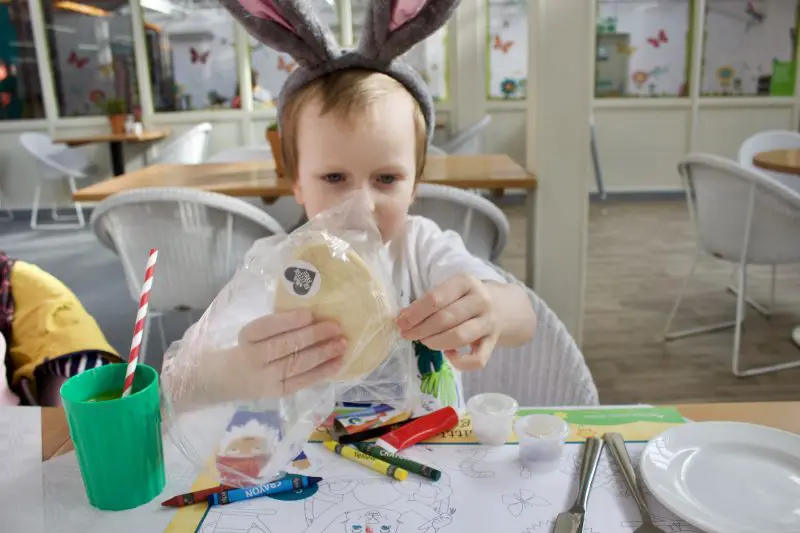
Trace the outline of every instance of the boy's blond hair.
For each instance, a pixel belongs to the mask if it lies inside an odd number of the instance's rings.
[[[301,89],[284,105],[281,134],[281,147],[285,174],[292,179],[297,179],[299,159],[298,148],[298,128],[300,111],[311,102],[319,102],[321,108],[320,115],[332,112],[346,120],[357,120],[371,104],[380,98],[395,91],[406,90],[402,84],[393,78],[377,72],[358,69],[337,70],[316,79]],[[420,180],[424,168],[427,150],[427,133],[425,120],[419,103],[409,95],[414,103],[414,118],[416,149],[416,180]]]

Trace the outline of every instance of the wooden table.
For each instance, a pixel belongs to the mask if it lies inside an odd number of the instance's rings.
[[[69,146],[80,146],[88,144],[105,143],[109,143],[113,173],[116,177],[125,173],[124,143],[141,143],[158,141],[164,139],[170,134],[170,130],[146,130],[140,135],[136,135],[132,133],[126,133],[116,134],[112,133],[75,137],[55,138],[54,142],[68,145]]]
[[[206,163],[194,165],[169,164],[165,165],[154,165],[130,172],[112,180],[106,180],[76,191],[73,195],[74,201],[99,201],[118,192],[146,187],[187,187],[210,191],[237,197],[264,197],[262,198],[292,195],[291,180],[287,178],[279,178],[274,171],[274,161],[252,161],[232,163]],[[423,182],[464,188],[493,189],[517,188],[532,190],[536,188],[537,182],[535,177],[505,154],[488,154],[484,155],[453,155],[428,157]]]
[[[707,421],[734,421],[745,422],[763,425],[795,433],[800,435],[800,402],[759,402],[753,403],[686,404],[677,406],[682,415],[696,422]],[[44,461],[72,450],[72,447],[64,414],[62,408],[42,408],[42,460]]]
[[[776,150],[758,153],[753,158],[753,165],[766,170],[791,174],[800,174],[800,150]]]
[[[190,187],[240,197],[260,197],[266,199],[292,194],[291,180],[277,177],[272,161],[262,162],[208,163],[196,165],[154,165],[131,172],[114,179],[106,180],[76,191],[73,195],[74,201],[100,201],[111,195],[122,191],[146,187]],[[495,189],[517,188],[527,190],[527,215],[526,282],[529,287],[533,287],[534,274],[535,192],[537,185],[537,178],[504,154],[482,154],[478,155],[453,155],[428,157],[423,182],[472,189]]]

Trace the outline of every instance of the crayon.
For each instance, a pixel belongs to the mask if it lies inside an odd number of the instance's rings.
[[[298,490],[318,484],[323,479],[318,477],[296,476],[298,477],[285,477],[279,480],[269,483],[247,488],[237,488],[210,495],[207,502],[211,505],[223,505],[239,501],[247,500],[259,497]]]
[[[365,454],[350,446],[340,444],[334,441],[327,441],[322,443],[326,448],[343,457],[368,467],[380,473],[397,480],[405,480],[408,475],[408,471],[388,463]]]
[[[162,506],[169,507],[181,507],[198,503],[207,503],[208,498],[213,494],[236,488],[236,487],[224,485],[220,485],[212,488],[195,491],[173,497],[161,503]]]
[[[410,459],[391,453],[377,445],[365,443],[354,443],[353,446],[362,452],[381,460],[409,471],[410,472],[416,474],[434,481],[438,481],[441,477],[441,471],[435,469],[419,463]]]
[[[341,435],[338,439],[338,442],[342,444],[346,444],[368,440],[379,437],[415,420],[417,418],[408,418],[408,419],[390,424],[376,427],[363,431],[355,433]]]

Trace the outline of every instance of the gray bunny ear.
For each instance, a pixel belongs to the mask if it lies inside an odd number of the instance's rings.
[[[312,68],[329,61],[341,55],[341,49],[327,27],[321,23],[311,7],[305,0],[220,0],[223,6],[257,39],[271,48],[288,54],[302,66]]]
[[[459,0],[369,0],[370,4],[365,18],[364,25],[358,49],[362,55],[387,62],[402,55],[415,45],[431,35],[446,23],[459,3]]]

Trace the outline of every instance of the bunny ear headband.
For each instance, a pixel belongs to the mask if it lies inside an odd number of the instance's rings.
[[[352,50],[342,49],[326,26],[322,24],[310,6],[310,0],[221,0],[222,3],[253,36],[273,49],[289,54],[300,66],[290,74],[283,87],[278,102],[278,122],[280,127],[283,105],[300,89],[318,77],[339,70],[359,68],[381,72],[401,82],[419,103],[425,118],[429,141],[434,131],[434,105],[425,83],[418,73],[399,57],[445,24],[458,4],[460,0],[370,0],[361,36],[357,48]]]

